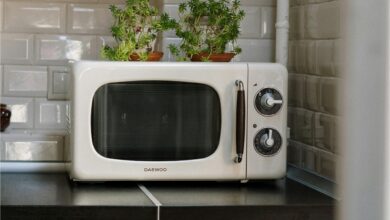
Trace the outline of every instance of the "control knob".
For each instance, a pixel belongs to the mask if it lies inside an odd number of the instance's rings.
[[[278,152],[281,147],[282,143],[282,139],[281,136],[277,130],[270,128],[266,128],[261,130],[256,134],[254,141],[254,145],[256,149],[257,152],[263,155],[269,156],[274,154]]]
[[[258,112],[264,115],[271,115],[275,114],[281,109],[283,102],[282,96],[281,95],[277,90],[270,88],[265,88],[267,89],[263,89],[256,95],[255,105]]]

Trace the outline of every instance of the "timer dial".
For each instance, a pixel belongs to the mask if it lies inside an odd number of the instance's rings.
[[[255,101],[255,106],[258,112],[264,115],[271,115],[275,114],[281,109],[283,102],[282,96],[281,95],[277,90],[270,88],[265,88],[260,91],[257,95]]]
[[[281,147],[282,143],[282,139],[280,134],[277,130],[270,128],[267,128],[260,130],[255,137],[254,141],[254,145],[257,152],[261,154],[266,156],[270,156],[278,152]]]

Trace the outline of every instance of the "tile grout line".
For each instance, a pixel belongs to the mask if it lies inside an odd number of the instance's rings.
[[[155,205],[157,206],[157,220],[160,220],[160,206],[162,206],[161,202],[143,185],[141,184],[137,184],[138,186],[141,190],[154,204]]]

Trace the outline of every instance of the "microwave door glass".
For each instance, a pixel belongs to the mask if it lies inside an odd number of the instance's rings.
[[[221,105],[217,92],[209,86],[202,84],[192,83],[157,81],[140,81],[136,82],[113,83],[104,85],[98,89],[94,96],[92,107],[91,124],[92,139],[96,151],[101,155],[107,158],[138,161],[173,161],[197,159],[208,157],[215,152],[219,144],[221,129]]]

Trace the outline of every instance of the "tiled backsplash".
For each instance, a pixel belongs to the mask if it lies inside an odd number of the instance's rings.
[[[64,143],[66,132],[66,115],[70,104],[66,101],[69,82],[69,74],[66,66],[68,59],[100,59],[99,52],[102,45],[113,43],[109,28],[112,22],[108,6],[112,4],[123,4],[123,0],[58,0],[54,1],[40,0],[27,1],[19,0],[0,0],[0,80],[1,103],[6,103],[11,109],[13,113],[11,126],[0,136],[0,153],[2,161],[64,161]],[[335,178],[335,163],[339,150],[337,143],[337,125],[340,117],[337,102],[337,93],[340,80],[339,56],[338,51],[340,34],[339,19],[339,0],[293,0],[290,12],[289,79],[289,118],[288,124],[291,129],[291,139],[289,149],[289,163],[332,180]],[[241,0],[243,7],[247,14],[242,24],[242,32],[239,42],[244,52],[236,57],[234,61],[249,61],[270,62],[274,60],[274,44],[275,0]],[[178,0],[166,0],[161,7],[173,17],[177,16]],[[180,42],[172,31],[164,34],[161,48],[166,48],[167,44]],[[174,59],[167,49],[163,60],[170,61]]]
[[[290,12],[290,24],[289,61],[288,67],[289,71],[289,100],[288,125],[291,129],[291,138],[288,159],[290,164],[317,174],[334,181],[335,177],[335,163],[339,152],[339,148],[337,140],[339,115],[340,111],[337,101],[341,77],[339,65],[340,23],[340,0],[293,0]]]
[[[0,0],[0,73],[1,81],[0,85],[1,103],[6,103],[13,112],[11,126],[0,136],[0,153],[2,161],[64,161],[64,141],[66,133],[66,115],[70,105],[66,100],[69,83],[69,74],[66,66],[69,59],[100,59],[99,52],[102,45],[111,44],[113,40],[109,33],[112,19],[108,8],[110,4],[123,4],[124,0],[21,0]],[[243,8],[247,14],[242,24],[242,34],[239,40],[239,44],[243,49],[243,53],[236,57],[235,61],[247,61],[270,62],[274,60],[274,46],[275,0],[241,0]],[[163,1],[153,0],[172,16],[177,16],[177,11],[179,0],[169,0]],[[170,43],[179,42],[174,33],[165,33],[162,44],[163,48]],[[164,61],[173,60],[166,48]]]

